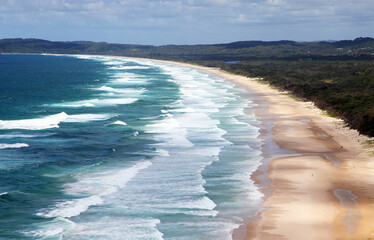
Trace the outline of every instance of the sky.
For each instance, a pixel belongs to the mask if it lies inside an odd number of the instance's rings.
[[[177,44],[203,44],[224,43],[248,40],[263,40],[267,41],[280,40],[308,41],[353,39],[357,37],[374,37],[374,0],[0,0],[0,38],[38,38],[56,41],[68,41],[85,40],[101,42],[156,45]]]

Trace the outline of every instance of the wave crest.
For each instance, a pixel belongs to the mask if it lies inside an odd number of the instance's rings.
[[[31,119],[17,120],[0,120],[0,129],[4,130],[15,129],[35,130],[39,130],[51,128],[59,128],[59,123],[64,120],[65,120],[69,117],[68,116],[65,112],[61,112],[61,113],[48,116],[40,118]]]

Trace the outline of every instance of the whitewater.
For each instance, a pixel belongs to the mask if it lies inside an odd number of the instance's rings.
[[[7,239],[218,239],[227,240],[232,239],[232,232],[258,211],[262,196],[251,179],[251,174],[259,167],[262,158],[260,148],[259,129],[260,123],[252,113],[256,106],[246,95],[245,91],[218,77],[197,69],[156,61],[106,56],[64,55],[0,55],[0,62],[0,227],[0,239]]]

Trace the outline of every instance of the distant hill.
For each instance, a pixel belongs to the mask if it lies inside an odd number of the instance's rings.
[[[222,60],[226,61],[274,58],[292,58],[296,57],[301,58],[320,57],[331,58],[332,60],[344,58],[351,59],[356,59],[359,57],[365,59],[373,59],[374,53],[374,38],[358,38],[354,40],[347,40],[331,42],[322,41],[318,42],[271,41],[242,41],[230,43],[203,45],[171,45],[159,46],[124,44],[117,44],[102,42],[79,41],[67,42],[56,42],[38,39],[18,39],[4,39],[0,40],[0,53],[58,53],[81,54],[92,54],[113,55],[143,57],[150,57],[195,60]]]
[[[38,39],[22,39],[18,38],[16,39],[4,39],[0,40],[0,53],[53,53],[84,54],[115,54],[118,52],[122,53],[131,51],[130,49],[138,48],[139,49],[146,49],[151,47],[149,46],[139,45],[117,44],[110,44],[103,42],[78,41],[72,42],[56,42]]]

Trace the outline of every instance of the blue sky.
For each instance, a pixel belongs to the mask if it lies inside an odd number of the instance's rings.
[[[193,44],[220,43],[244,40],[286,40],[307,41],[352,39],[362,36],[374,37],[374,0],[0,0],[0,38],[39,38],[51,40],[67,41],[80,40],[103,41],[115,43],[130,43],[159,45],[170,44]]]

